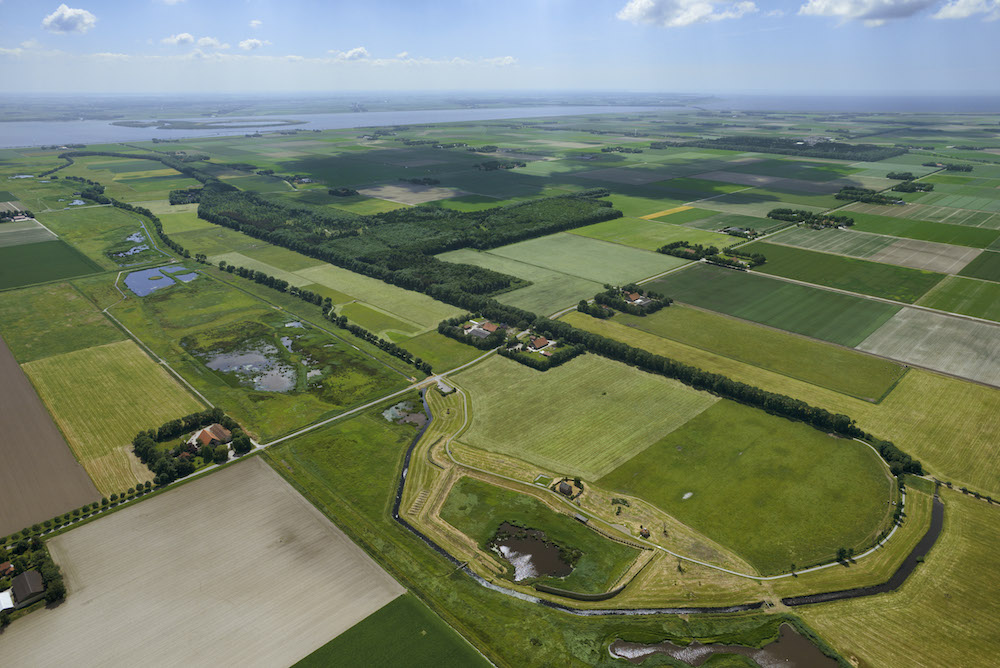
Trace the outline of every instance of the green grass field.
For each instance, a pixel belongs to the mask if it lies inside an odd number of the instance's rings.
[[[133,341],[127,340],[56,355],[24,364],[23,368],[38,391],[80,462],[103,494],[119,493],[151,477],[142,465],[130,458],[130,442],[137,432],[202,409],[202,405],[159,365],[148,357]]]
[[[355,302],[346,305],[338,309],[338,313],[347,317],[349,321],[353,322],[378,335],[387,338],[389,332],[395,332],[406,336],[414,334],[422,328],[418,325],[405,322],[385,313],[360,303]]]
[[[716,402],[712,395],[692,390],[675,381],[652,375],[604,358],[588,354],[545,372],[539,372],[504,358],[491,358],[458,375],[455,380],[468,391],[471,402],[471,425],[460,439],[471,446],[520,458],[558,473],[582,476],[592,480],[612,470]]]
[[[947,278],[926,294],[917,303],[922,306],[983,318],[1000,322],[1000,284],[957,276],[952,276]]]
[[[418,668],[466,668],[485,667],[491,665],[483,656],[414,595],[407,593],[391,602],[294,665],[294,668],[324,668],[334,666],[375,668],[394,665]]]
[[[838,547],[865,548],[889,524],[891,483],[889,473],[877,455],[864,444],[832,437],[805,425],[771,415],[724,399],[596,482],[603,487],[644,498],[693,528],[737,552],[764,574],[788,571],[793,563],[801,567],[834,558]]]
[[[763,253],[767,258],[767,263],[754,270],[762,273],[780,276],[858,293],[909,303],[913,303],[944,278],[944,274],[879,263],[761,242],[757,242],[743,247],[744,251]]]
[[[30,288],[0,292],[0,333],[18,361],[23,363],[72,351],[122,340],[126,337],[86,299],[68,283],[57,283]]]
[[[679,301],[800,334],[851,347],[858,344],[895,314],[900,307],[769,278],[755,273],[741,272],[705,265],[697,265],[651,282],[648,286]]]
[[[491,541],[500,525],[505,522],[545,532],[547,538],[563,548],[574,548],[582,551],[583,555],[570,574],[564,578],[543,577],[536,581],[571,591],[588,594],[607,592],[626,571],[639,554],[639,550],[604,538],[576,520],[570,515],[556,512],[534,497],[490,484],[474,478],[462,477],[452,488],[440,512],[441,518],[474,540],[483,551],[489,552]],[[507,576],[513,580],[513,567],[509,567]]]
[[[115,269],[142,261],[163,260],[166,256],[151,249],[140,255],[122,258],[112,258],[107,254],[111,251],[127,250],[137,244],[126,239],[131,235],[144,232],[140,222],[146,220],[139,216],[110,206],[77,209],[37,215],[38,219],[64,240],[72,244],[91,259],[105,269]]]
[[[959,274],[963,276],[967,276],[995,282],[1000,282],[1000,252],[983,252],[962,269]]]
[[[617,314],[613,320],[619,324],[651,333],[766,369],[822,387],[860,398],[878,401],[903,376],[904,368],[896,363],[708,312],[681,306],[675,306],[645,317]],[[589,316],[569,313],[565,319],[575,324],[579,322],[586,327]]]
[[[673,215],[679,216],[687,212],[681,212],[662,219],[669,222],[651,221],[635,218],[620,218],[572,230],[573,234],[641,249],[654,251],[667,243],[682,240],[693,244],[712,245],[719,247],[730,245],[733,238],[727,235],[692,228],[672,223]]]
[[[720,213],[714,212],[713,216],[689,222],[684,225],[697,229],[716,231],[732,226],[751,229],[763,232],[784,224],[784,222],[766,218],[732,213]],[[733,237],[733,241],[738,241],[738,238]]]
[[[934,668],[942,666],[990,666],[1000,652],[1000,635],[989,631],[1000,626],[1000,600],[995,596],[996,574],[1000,568],[1000,554],[996,549],[995,538],[1000,532],[1000,514],[996,508],[952,492],[943,494],[946,507],[943,532],[927,557],[899,590],[890,594],[799,608],[800,614],[844,655],[857,657],[864,665],[883,666],[899,665],[902,656],[907,666]]]
[[[432,330],[407,340],[401,345],[409,352],[432,365],[434,373],[440,373],[455,368],[473,360],[482,353],[471,346],[461,343]]]
[[[996,230],[914,220],[852,212],[848,214],[855,222],[852,229],[862,231],[921,240],[980,248],[984,248],[1000,238],[1000,231]]]
[[[894,243],[896,239],[884,236],[831,228],[817,230],[804,226],[795,226],[769,237],[768,242],[772,244],[782,244],[807,249],[850,256],[858,258],[868,258]]]
[[[101,268],[70,245],[60,240],[54,240],[15,246],[0,247],[0,290],[24,286],[44,282],[81,276],[98,272]]]

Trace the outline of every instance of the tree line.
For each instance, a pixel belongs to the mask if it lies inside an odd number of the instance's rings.
[[[637,316],[644,316],[654,313],[671,304],[673,300],[659,293],[651,291],[645,291],[636,284],[629,284],[621,287],[609,285],[605,285],[605,291],[595,294],[594,299],[596,305],[603,306],[622,312]],[[630,303],[623,296],[634,292],[653,301],[649,304],[642,306]]]
[[[650,148],[656,149],[674,147],[695,147],[741,151],[753,151],[818,158],[827,158],[874,162],[907,153],[907,148],[890,147],[868,144],[852,144],[840,142],[821,142],[810,144],[787,138],[763,136],[732,136],[713,139],[700,139],[692,141],[659,141],[651,143]]]
[[[853,226],[855,220],[847,215],[824,214],[815,213],[810,211],[787,208],[776,208],[767,213],[768,218],[790,222],[805,223],[814,226],[826,227]]]
[[[839,200],[856,201],[867,203],[872,203],[882,205],[895,204],[896,198],[883,194],[875,190],[852,186],[844,186],[834,197]]]

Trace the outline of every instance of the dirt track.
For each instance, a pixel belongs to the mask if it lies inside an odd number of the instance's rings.
[[[4,341],[0,337],[0,537],[100,499],[100,495],[83,468],[76,460],[43,404]]]
[[[53,556],[63,569],[69,594],[65,602],[14,621],[0,636],[0,664],[14,666],[102,666],[214,666],[266,667],[291,665],[401,594],[405,590],[257,456],[55,537],[49,543]]]

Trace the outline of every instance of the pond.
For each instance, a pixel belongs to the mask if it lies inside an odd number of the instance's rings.
[[[404,401],[394,405],[383,411],[382,416],[387,420],[393,422],[400,422],[414,424],[421,427],[425,425],[427,421],[427,416],[420,408],[414,407],[412,403],[408,401]]]
[[[274,392],[287,392],[295,388],[297,380],[296,369],[280,360],[278,348],[261,340],[254,345],[246,346],[240,350],[229,352],[212,352],[207,354],[205,364],[211,369],[224,373],[233,373],[244,384],[250,385],[256,390]]]
[[[179,275],[175,272],[188,271],[183,265],[173,267],[161,267],[130,272],[125,279],[125,285],[136,295],[142,297],[149,295],[155,290],[173,285],[175,279],[185,282],[189,282],[197,277],[197,273],[188,273]],[[172,277],[167,275],[172,273]]]
[[[801,635],[788,624],[782,624],[777,640],[760,649],[740,645],[702,644],[694,642],[686,646],[677,645],[668,641],[655,644],[632,643],[617,639],[609,646],[609,652],[613,658],[623,659],[638,665],[654,654],[665,655],[693,666],[700,666],[714,654],[735,654],[749,658],[763,668],[834,668],[839,665],[835,660],[825,655],[809,640]]]
[[[561,548],[549,540],[542,530],[528,529],[505,522],[500,525],[489,547],[498,553],[514,567],[514,582],[541,577],[552,577],[559,578],[568,576],[573,570],[573,566],[563,561]]]

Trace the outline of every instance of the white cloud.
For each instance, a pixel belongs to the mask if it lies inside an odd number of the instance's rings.
[[[47,30],[57,33],[84,33],[95,27],[97,20],[95,15],[84,9],[70,8],[65,4],[60,4],[56,10],[43,19],[42,26]]]
[[[179,4],[185,1],[186,0],[160,0],[164,3],[162,4],[170,5],[174,5]]]
[[[193,35],[185,32],[166,37],[161,40],[161,43],[168,45],[190,44],[195,41]]]
[[[92,54],[95,58],[101,58],[111,60],[118,60],[120,61],[129,60],[133,57],[129,54],[110,52],[101,52]]]
[[[257,49],[270,44],[269,40],[262,40],[254,38],[250,38],[240,41],[238,45],[239,48],[248,51]]]
[[[985,14],[984,21],[991,21],[1000,19],[1000,0],[953,0],[941,8],[932,18],[937,19],[961,19],[980,14]]]
[[[334,60],[339,61],[355,61],[368,59],[370,55],[366,48],[362,46],[358,46],[347,51],[331,50],[328,52],[334,56]]]
[[[264,23],[260,20],[255,20],[257,19],[249,21],[249,26],[254,29],[261,27]]]
[[[217,38],[211,37],[203,37],[197,40],[197,44],[199,47],[219,49],[226,49],[230,48],[230,44],[220,42]]]
[[[505,56],[503,57],[486,58],[481,61],[485,64],[501,67],[510,66],[517,64],[517,59],[511,56]]]
[[[862,20],[866,26],[873,27],[882,25],[888,20],[908,18],[926,9],[937,2],[937,0],[809,0],[806,4],[801,6],[798,12],[801,15],[826,16],[836,17],[846,20]]]
[[[397,59],[405,59],[409,57],[409,53],[407,51],[403,51],[395,55],[396,60]]]
[[[758,8],[755,3],[747,0],[729,3],[718,0],[631,0],[617,13],[616,18],[638,24],[642,23],[668,27],[683,27],[698,23],[740,18],[744,15],[757,12]]]

